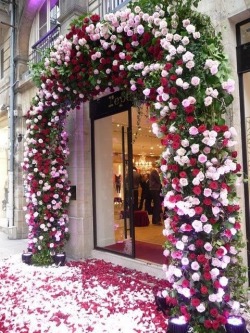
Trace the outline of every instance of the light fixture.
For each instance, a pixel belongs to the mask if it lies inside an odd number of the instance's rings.
[[[169,319],[167,333],[187,333],[189,329],[189,324],[188,324],[183,316],[179,317],[174,317]]]
[[[245,320],[242,317],[238,316],[230,316],[227,321],[227,324],[225,324],[226,332],[229,333],[247,333]]]
[[[143,154],[138,161],[135,162],[135,166],[140,169],[146,170],[152,168],[152,162],[150,161],[146,161],[146,158],[144,154]]]

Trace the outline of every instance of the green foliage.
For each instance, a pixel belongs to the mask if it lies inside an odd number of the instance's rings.
[[[162,7],[163,10],[172,9],[173,12],[178,14],[186,12],[186,14],[191,12],[195,6],[195,8],[197,8],[200,1],[201,0],[163,0],[160,2],[157,0],[149,0],[151,1],[145,0],[139,0],[137,1],[131,1],[128,6],[129,8],[133,9],[137,6],[138,6],[146,13],[151,13],[153,12],[155,7],[158,6]]]
[[[51,51],[51,48],[47,48],[47,49],[42,52],[42,53],[40,52],[41,61],[34,63],[35,62],[30,62],[28,63],[29,69],[31,73],[33,81],[36,85],[38,87],[40,87],[42,82],[40,77],[46,73],[46,69],[44,64],[45,60],[49,55]],[[35,51],[38,52],[40,51]]]
[[[50,252],[48,249],[46,250],[43,249],[43,251],[40,251],[34,254],[33,253],[32,260],[32,264],[36,265],[37,266],[48,266],[52,264],[53,262]]]

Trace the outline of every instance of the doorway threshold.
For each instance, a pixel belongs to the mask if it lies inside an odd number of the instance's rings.
[[[91,254],[92,258],[104,260],[104,261],[114,263],[112,264],[120,265],[127,268],[134,269],[141,272],[146,273],[150,275],[160,279],[164,279],[165,275],[163,269],[162,270],[162,265],[135,258],[136,259],[121,256],[116,254],[99,250],[92,250]]]

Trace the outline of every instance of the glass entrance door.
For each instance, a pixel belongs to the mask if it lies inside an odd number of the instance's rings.
[[[129,256],[134,257],[134,237],[133,214],[133,194],[132,190],[133,179],[132,162],[133,164],[131,110],[127,111],[121,112],[98,119],[94,119],[94,177],[95,181],[94,190],[95,200],[94,204],[95,218],[95,247]]]

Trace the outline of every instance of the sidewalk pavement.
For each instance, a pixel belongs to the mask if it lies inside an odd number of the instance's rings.
[[[4,259],[16,254],[23,253],[23,251],[26,251],[27,247],[27,239],[21,239],[16,240],[8,239],[8,235],[5,233],[1,231],[0,232],[0,260]]]

